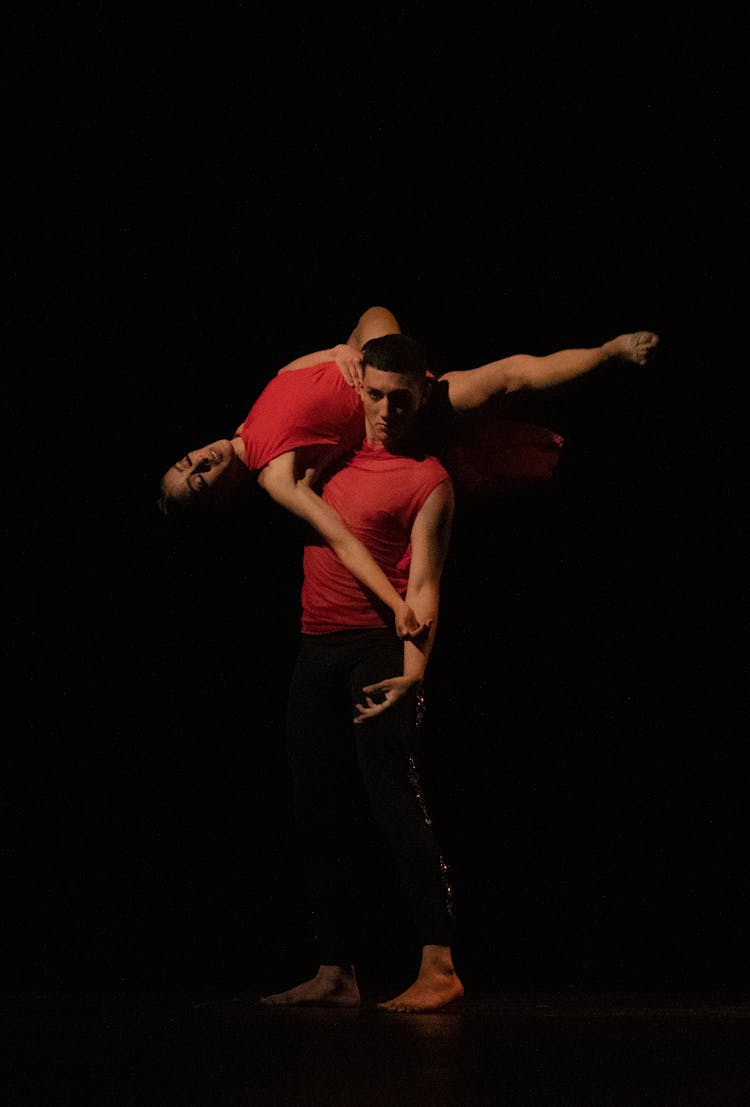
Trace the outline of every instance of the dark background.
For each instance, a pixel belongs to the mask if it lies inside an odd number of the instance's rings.
[[[104,5],[64,12],[33,4],[12,18],[11,259],[8,494],[21,527],[10,532],[6,741],[8,985],[16,989],[211,987],[250,993],[292,980],[309,960],[281,748],[284,700],[297,637],[300,533],[270,502],[208,536],[175,533],[154,510],[159,474],[184,450],[232,432],[275,369],[299,354],[344,340],[365,307],[384,302],[428,349],[435,371],[471,367],[508,354],[597,344],[622,331],[651,327],[663,336],[659,359],[646,370],[613,367],[540,398],[530,413],[568,436],[556,483],[519,501],[460,501],[444,587],[439,641],[430,667],[424,765],[436,825],[453,870],[458,912],[457,964],[470,987],[739,987],[747,985],[746,768],[741,651],[743,584],[740,560],[742,237],[741,25],[717,8],[659,26],[628,5],[492,6],[446,14],[420,3],[403,12],[257,9],[235,2],[204,15],[164,6],[119,14]],[[375,990],[409,978],[416,954],[397,891],[376,857],[363,981]]]

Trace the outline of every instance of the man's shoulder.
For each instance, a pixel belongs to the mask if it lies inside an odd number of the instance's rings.
[[[436,478],[440,480],[451,480],[450,475],[438,457],[431,453],[425,448],[420,449],[416,448],[404,457],[405,464],[426,478]]]
[[[452,499],[453,487],[450,475],[438,458],[429,454],[425,454],[420,457],[411,459],[412,465],[410,476],[407,482],[419,498],[422,506],[440,490],[442,496]]]
[[[451,481],[450,474],[440,460],[429,453],[424,459],[423,464],[428,467],[426,471],[428,471],[433,474],[441,480]]]

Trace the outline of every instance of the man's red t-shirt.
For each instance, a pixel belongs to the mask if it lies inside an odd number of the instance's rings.
[[[385,449],[363,443],[345,466],[338,470],[324,486],[323,498],[340,516],[347,527],[367,548],[400,594],[405,596],[411,557],[410,535],[413,524],[426,500],[438,485],[451,479],[442,465],[433,456],[419,459],[391,454]],[[306,545],[304,555],[304,580],[302,592],[302,633],[315,635],[350,629],[390,625],[391,611],[352,576],[329,546],[321,539]]]

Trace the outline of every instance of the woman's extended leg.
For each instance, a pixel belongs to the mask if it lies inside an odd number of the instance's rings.
[[[447,372],[439,380],[447,382],[450,402],[454,410],[469,411],[481,406],[493,397],[523,390],[542,390],[574,379],[592,371],[613,358],[641,366],[645,365],[657,347],[659,340],[657,335],[648,330],[621,335],[597,347],[578,349],[567,349],[542,357],[518,354],[469,370]]]

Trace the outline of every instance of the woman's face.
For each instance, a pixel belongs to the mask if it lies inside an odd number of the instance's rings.
[[[229,474],[237,464],[241,464],[230,441],[224,438],[199,449],[191,451],[167,470],[162,480],[162,489],[167,498],[192,501],[215,492],[219,486],[226,483]]]

